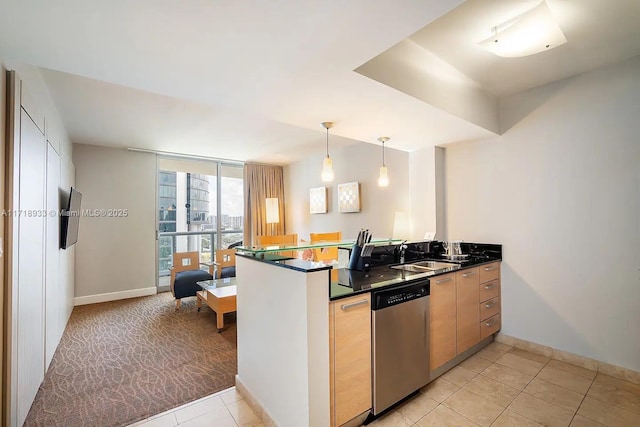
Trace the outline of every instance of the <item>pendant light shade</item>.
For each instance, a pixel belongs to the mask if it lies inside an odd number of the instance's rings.
[[[322,182],[331,182],[334,178],[334,174],[332,164],[332,160],[329,155],[328,145],[329,129],[335,124],[332,122],[324,122],[320,124],[326,129],[326,156],[323,162],[323,167],[321,175]]]
[[[381,137],[377,139],[382,143],[382,165],[380,168],[378,183],[379,187],[387,187],[389,183],[387,166],[386,168],[384,157],[384,146],[385,142],[389,140],[389,137]]]

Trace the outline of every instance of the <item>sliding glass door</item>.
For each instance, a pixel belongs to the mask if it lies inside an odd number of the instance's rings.
[[[158,292],[170,290],[170,270],[174,253],[195,251],[199,253],[200,261],[204,263],[213,262],[215,251],[242,243],[244,219],[243,184],[243,168],[241,164],[234,164],[221,161],[206,161],[169,158],[158,158]]]

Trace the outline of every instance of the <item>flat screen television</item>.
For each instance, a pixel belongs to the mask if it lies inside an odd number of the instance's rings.
[[[65,209],[63,209],[61,217],[61,249],[67,249],[78,241],[78,234],[82,194],[72,187],[71,188],[68,201]]]

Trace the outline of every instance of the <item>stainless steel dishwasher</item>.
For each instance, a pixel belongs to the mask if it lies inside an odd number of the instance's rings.
[[[430,289],[428,279],[400,287],[372,292],[372,317],[373,329],[372,333],[373,359],[373,416],[377,415],[423,386],[429,382],[429,299]]]

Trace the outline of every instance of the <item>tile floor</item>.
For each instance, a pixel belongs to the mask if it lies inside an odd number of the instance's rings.
[[[622,380],[540,355],[517,349],[495,341],[490,345],[425,387],[414,397],[369,425],[373,427],[486,426],[500,427],[559,426],[586,427],[609,426],[613,427],[640,426],[640,385]],[[264,426],[235,389],[227,390],[137,423],[136,427],[195,427],[204,426],[223,427]]]
[[[263,427],[263,424],[237,391],[233,387],[228,389],[154,416],[131,425],[130,427],[172,427],[176,426],[185,427]]]
[[[496,341],[422,389],[420,393],[388,414],[369,425],[377,427],[480,426],[508,427],[533,426],[611,427],[640,426],[640,385],[622,380],[540,355],[517,349],[501,343]]]

